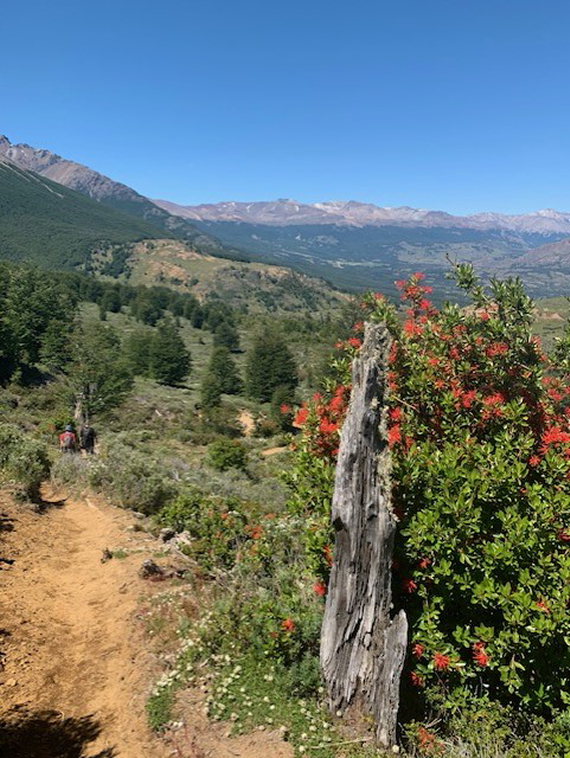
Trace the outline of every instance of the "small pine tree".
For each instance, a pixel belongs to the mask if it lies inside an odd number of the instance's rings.
[[[204,377],[201,387],[201,404],[204,409],[209,409],[217,407],[221,404],[222,388],[222,384],[218,376],[210,372],[208,372]]]
[[[223,346],[234,352],[239,350],[240,344],[239,335],[235,326],[225,321],[224,321],[215,328],[213,342],[215,346],[219,347]]]
[[[229,350],[226,346],[214,347],[208,366],[208,374],[217,379],[223,393],[230,394],[238,394],[242,388],[242,382],[238,372],[237,366]]]
[[[150,364],[150,359],[153,343],[155,336],[152,329],[145,327],[139,327],[128,336],[124,344],[124,351],[127,361],[135,375],[147,376],[151,373]]]
[[[263,402],[269,402],[275,390],[281,386],[288,388],[292,391],[298,384],[297,368],[294,359],[285,342],[279,335],[268,333],[258,335],[248,356],[246,367],[246,389],[249,396]]]
[[[184,343],[173,321],[169,318],[165,318],[159,323],[150,347],[150,370],[152,377],[162,384],[176,384],[182,381],[188,376],[191,366],[191,356]]]

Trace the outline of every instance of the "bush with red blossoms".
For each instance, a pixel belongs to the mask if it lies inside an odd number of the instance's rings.
[[[389,400],[389,439],[393,460],[393,509],[399,520],[393,575],[394,606],[406,610],[410,624],[409,654],[404,675],[407,701],[438,703],[444,710],[464,706],[479,694],[533,713],[550,714],[570,703],[570,333],[560,340],[552,357],[545,356],[539,340],[532,335],[533,305],[519,280],[492,281],[488,290],[482,286],[468,264],[455,267],[456,282],[472,299],[469,308],[450,305],[435,309],[420,273],[398,284],[406,314],[377,294],[364,297],[363,320],[385,322],[393,338],[388,370]],[[328,569],[323,550],[331,541],[328,519],[340,424],[346,411],[351,362],[361,343],[340,344],[335,368],[339,380],[299,412],[298,464],[292,477],[298,486],[294,506],[308,516],[309,547],[316,574],[326,581]]]

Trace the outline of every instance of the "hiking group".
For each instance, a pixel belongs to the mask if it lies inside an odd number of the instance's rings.
[[[89,455],[94,454],[97,435],[94,429],[89,423],[85,423],[81,428],[79,432],[79,438],[76,434],[71,424],[68,424],[65,429],[59,436],[60,449],[62,453],[74,453],[83,450]]]

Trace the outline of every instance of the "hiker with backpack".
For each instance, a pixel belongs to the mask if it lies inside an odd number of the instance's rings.
[[[80,431],[80,438],[81,448],[89,455],[94,454],[95,444],[97,436],[95,431],[93,427],[92,428],[87,421],[83,426]]]
[[[77,438],[72,426],[68,424],[63,432],[59,435],[60,451],[63,453],[72,453],[77,451]]]

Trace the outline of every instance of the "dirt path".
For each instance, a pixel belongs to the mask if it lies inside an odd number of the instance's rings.
[[[127,530],[135,522],[132,514],[92,500],[72,500],[49,506],[41,516],[0,497],[0,510],[7,516],[0,524],[0,557],[14,559],[13,565],[0,562],[0,651],[5,657],[0,676],[0,718],[4,719],[0,735],[0,755],[12,758],[77,758],[84,756],[103,758],[163,758],[171,752],[147,729],[144,706],[148,693],[152,658],[146,651],[141,624],[134,619],[140,595],[154,590],[137,577],[137,567],[157,546],[147,534]],[[123,559],[101,560],[104,548],[144,550]]]

